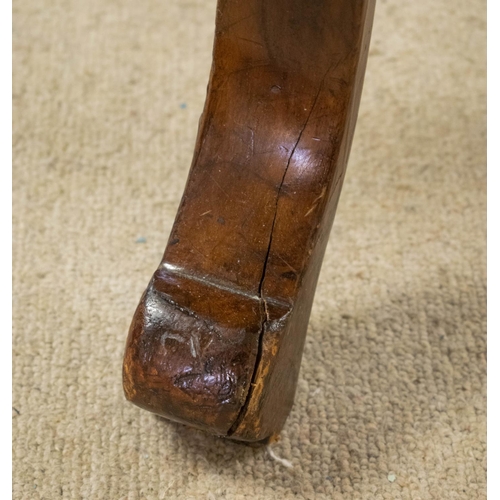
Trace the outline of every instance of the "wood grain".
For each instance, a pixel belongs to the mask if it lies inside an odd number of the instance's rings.
[[[213,64],[193,160],[186,187],[163,259],[142,297],[130,327],[123,367],[123,380],[126,397],[134,403],[157,414],[231,438],[246,441],[261,441],[279,433],[293,404],[307,326],[323,256],[339,198],[355,126],[367,56],[374,9],[374,0],[328,0],[309,2],[302,0],[249,1],[219,0],[217,11]]]

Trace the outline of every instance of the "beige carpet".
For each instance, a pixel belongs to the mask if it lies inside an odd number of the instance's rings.
[[[214,0],[14,0],[14,220],[13,487],[15,499],[87,498],[92,499],[467,499],[486,498],[485,411],[486,392],[485,247],[485,1],[379,0],[363,98],[347,176],[313,308],[295,404],[279,442],[267,449],[255,449],[218,439],[156,417],[125,402],[121,386],[121,362],[127,330],[137,302],[163,252],[188,171],[210,68],[215,8]]]

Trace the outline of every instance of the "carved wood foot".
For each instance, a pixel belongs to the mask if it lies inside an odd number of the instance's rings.
[[[261,441],[279,433],[292,407],[308,321],[321,264],[340,194],[353,135],[365,69],[374,8],[374,0],[218,0],[213,65],[190,173],[180,207],[161,263],[141,299],[130,328],[123,365],[123,381],[126,397],[136,405],[168,418],[238,440]]]

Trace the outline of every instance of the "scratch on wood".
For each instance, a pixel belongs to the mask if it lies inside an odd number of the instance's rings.
[[[317,207],[319,200],[321,200],[324,196],[326,192],[326,187],[323,187],[322,191],[318,197],[314,200],[311,207],[305,215],[304,217],[306,217],[312,213]]]
[[[304,217],[307,217],[313,212],[317,205],[315,204],[314,203],[305,215]]]
[[[243,40],[256,45],[261,46],[259,47],[264,47],[263,44],[260,43],[253,40],[241,37],[238,37],[238,39]]]
[[[229,196],[219,183],[217,181],[211,173],[208,173],[209,176],[217,187],[222,191],[227,198],[229,198]]]
[[[200,351],[200,347],[199,338],[196,332],[193,332],[193,333],[190,339],[190,349],[191,355],[195,358],[199,357],[198,356]]]
[[[192,336],[190,339],[190,351],[193,358],[196,358],[197,356],[196,350],[194,344]]]
[[[279,255],[275,255],[283,262],[294,272],[298,274],[298,271],[291,266],[287,261],[280,256]]]
[[[256,15],[255,11],[254,13],[253,11],[251,14],[231,23],[230,23],[226,26],[222,27],[220,31],[223,32],[236,25]]]
[[[165,340],[170,339],[175,340],[180,343],[184,343],[185,339],[180,335],[172,333],[166,332],[160,337],[160,341],[162,345],[165,345]]]

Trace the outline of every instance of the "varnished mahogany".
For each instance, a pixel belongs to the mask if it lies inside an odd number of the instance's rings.
[[[218,0],[213,65],[190,173],[178,213],[161,263],[141,299],[130,328],[123,364],[123,381],[126,397],[136,405],[168,418],[238,440],[261,441],[279,433],[292,407],[307,326],[319,272],[342,186],[357,115],[368,50],[375,0]]]

